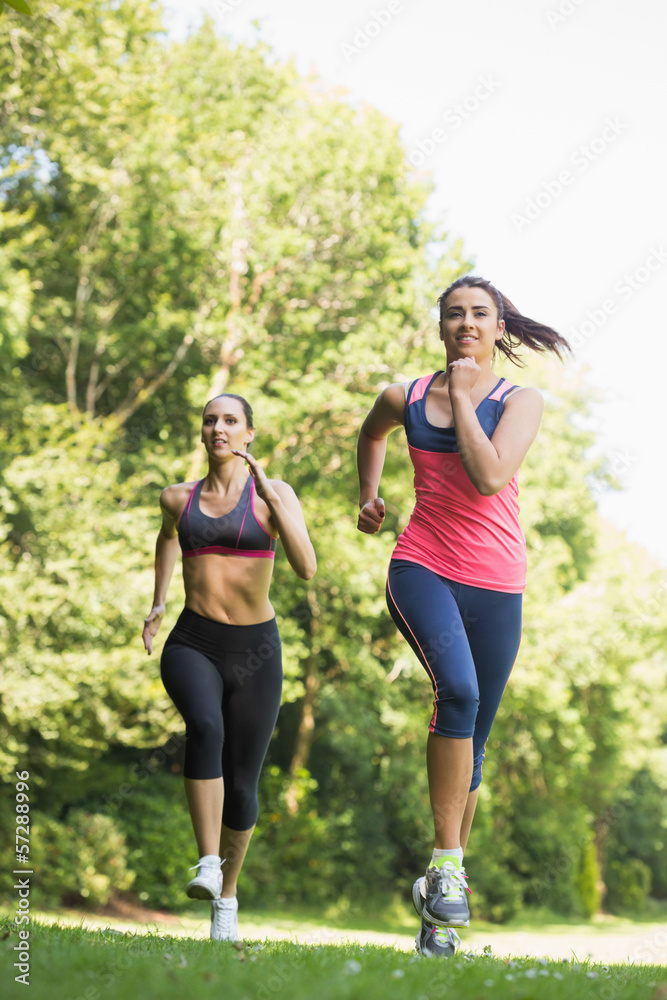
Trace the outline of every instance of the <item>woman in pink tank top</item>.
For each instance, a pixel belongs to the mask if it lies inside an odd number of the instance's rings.
[[[358,450],[360,489],[359,531],[372,534],[382,528],[385,504],[378,494],[388,434],[403,425],[414,470],[415,505],[408,525],[399,537],[389,567],[386,598],[393,619],[426,670],[435,695],[427,742],[427,768],[436,844],[425,874],[413,884],[412,901],[422,920],[416,947],[423,954],[446,956],[454,953],[459,939],[453,928],[469,924],[463,856],[476,806],[486,742],[518,650],[521,631],[521,604],[526,568],[525,540],[519,523],[518,469],[537,433],[544,405],[537,389],[521,388],[493,373],[492,364],[497,350],[518,364],[517,346],[560,355],[570,347],[556,331],[524,316],[484,278],[468,275],[455,281],[440,297],[440,337],[446,352],[445,368],[407,383],[390,385],[379,395],[360,432]]]

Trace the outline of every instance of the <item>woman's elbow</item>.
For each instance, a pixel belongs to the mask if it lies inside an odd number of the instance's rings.
[[[314,552],[311,556],[307,556],[297,562],[292,562],[292,567],[299,578],[308,581],[314,576],[317,570],[317,561]]]
[[[313,578],[317,570],[317,564],[315,559],[311,560],[313,561],[307,564],[299,574],[301,578],[307,581]]]
[[[501,491],[507,483],[505,481],[497,480],[490,478],[481,478],[477,481],[473,482],[473,484],[480,495],[486,497],[490,497],[495,495]]]

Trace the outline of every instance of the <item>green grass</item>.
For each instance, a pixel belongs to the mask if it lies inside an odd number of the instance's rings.
[[[371,1000],[376,997],[391,1000],[500,1000],[667,1000],[665,967],[646,965],[604,965],[530,958],[506,960],[484,953],[473,956],[463,949],[452,959],[433,961],[390,947],[353,944],[308,946],[286,941],[248,941],[235,945],[157,933],[121,932],[109,929],[94,930],[30,921],[30,984],[28,990],[14,982],[16,930],[8,918],[0,924],[0,989],[4,997],[26,996],[36,1000],[189,1000]]]

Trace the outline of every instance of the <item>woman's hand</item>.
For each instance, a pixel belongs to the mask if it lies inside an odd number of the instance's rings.
[[[164,605],[154,606],[144,622],[144,626],[142,634],[143,643],[148,655],[151,655],[153,650],[153,640],[159,630],[162,618],[164,617],[165,609]]]
[[[447,371],[448,377],[450,398],[458,393],[463,394],[470,394],[481,373],[481,369],[472,357],[454,360],[448,367]]]
[[[236,449],[231,449],[234,454],[243,458],[248,464],[250,473],[255,481],[255,488],[258,495],[269,507],[269,508],[279,500],[278,494],[270,483],[262,467],[255,457],[248,452]]]
[[[385,507],[383,499],[378,497],[368,501],[361,507],[358,519],[357,527],[361,532],[372,534],[377,533],[382,525],[385,515]]]
[[[309,537],[302,510],[294,490],[285,482],[276,480],[275,484],[268,480],[262,467],[256,458],[249,453],[236,449],[231,449],[234,454],[243,458],[248,464],[250,473],[253,477],[257,494],[269,507],[270,521],[280,538],[289,563],[300,578],[308,581],[316,573],[317,562],[314,550]]]

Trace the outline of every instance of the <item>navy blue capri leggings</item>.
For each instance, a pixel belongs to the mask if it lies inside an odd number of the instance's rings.
[[[420,565],[404,560],[391,560],[387,583],[387,603],[393,620],[428,673],[434,690],[434,709],[429,728],[435,734],[458,739],[473,738],[473,772],[470,791],[479,787],[486,743],[518,651],[521,634],[522,594],[512,594],[474,587],[452,581]]]
[[[211,620],[185,608],[165,643],[161,658],[161,675],[164,686],[186,724],[184,777],[194,779],[224,778],[223,824],[237,832],[249,829],[256,823],[258,815],[258,784],[262,766],[279,712],[282,684],[281,642],[275,619],[256,625],[231,625]]]

